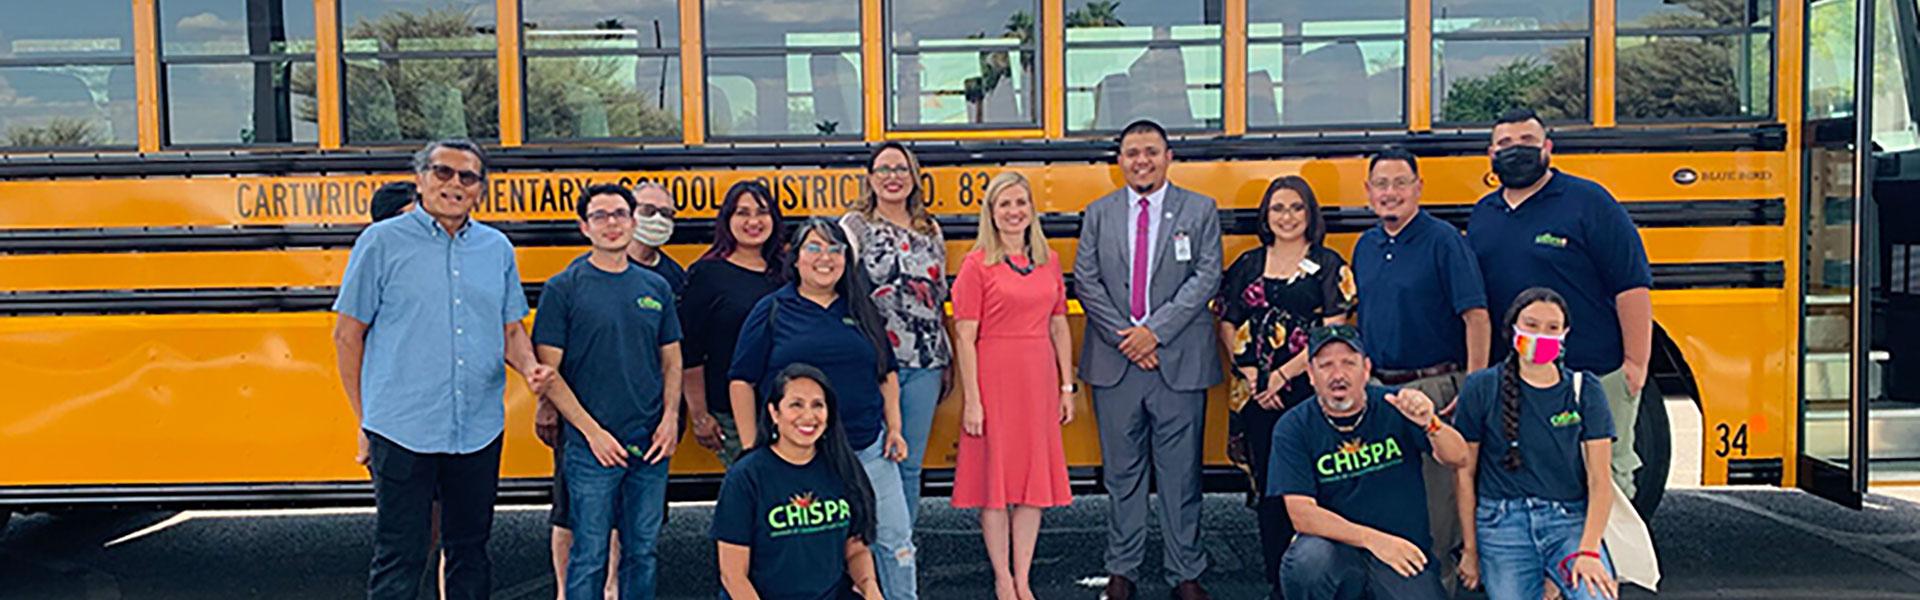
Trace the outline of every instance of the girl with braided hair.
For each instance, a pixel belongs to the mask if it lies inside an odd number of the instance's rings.
[[[1492,600],[1539,600],[1545,591],[1545,581],[1551,581],[1566,600],[1617,599],[1618,589],[1611,560],[1602,540],[1613,502],[1610,463],[1614,431],[1605,393],[1596,374],[1568,370],[1560,361],[1569,323],[1565,300],[1551,289],[1537,287],[1522,291],[1511,305],[1504,321],[1514,351],[1501,363],[1469,375],[1462,386],[1457,426],[1470,448],[1460,487],[1462,522],[1474,524],[1466,529],[1460,575],[1468,588],[1484,584]]]

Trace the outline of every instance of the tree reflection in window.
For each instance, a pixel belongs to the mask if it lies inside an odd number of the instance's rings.
[[[1772,1],[1763,0],[1622,0],[1619,5],[1619,34],[1616,61],[1617,112],[1623,120],[1665,120],[1713,118],[1764,117],[1772,113]]]

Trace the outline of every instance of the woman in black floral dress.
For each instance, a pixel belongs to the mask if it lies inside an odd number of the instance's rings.
[[[1265,562],[1265,574],[1273,587],[1272,597],[1279,598],[1278,566],[1294,533],[1283,502],[1266,498],[1267,466],[1273,427],[1285,410],[1308,399],[1313,393],[1306,375],[1307,332],[1311,327],[1344,322],[1355,301],[1352,275],[1341,255],[1322,245],[1326,229],[1315,195],[1305,179],[1290,175],[1275,179],[1268,187],[1258,209],[1262,219],[1256,234],[1262,244],[1241,254],[1228,269],[1212,306],[1221,319],[1220,334],[1236,373],[1230,397],[1229,458],[1250,474],[1251,504],[1257,512]]]

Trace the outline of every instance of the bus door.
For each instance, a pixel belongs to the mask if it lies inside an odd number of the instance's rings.
[[[1802,217],[1800,388],[1801,430],[1797,480],[1799,488],[1858,509],[1871,481],[1909,479],[1920,482],[1920,390],[1897,384],[1920,376],[1920,316],[1920,230],[1910,226],[1881,226],[1916,222],[1920,212],[1920,135],[1915,134],[1916,82],[1908,67],[1920,61],[1915,0],[1817,0],[1809,3],[1804,145],[1805,189]]]

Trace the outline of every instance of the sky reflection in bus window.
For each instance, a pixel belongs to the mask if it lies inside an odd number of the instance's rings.
[[[1403,123],[1406,2],[1394,0],[1362,0],[1325,4],[1272,0],[1250,0],[1248,31],[1247,115],[1249,128],[1288,126],[1395,125]]]
[[[1148,117],[1174,129],[1217,129],[1223,125],[1221,92],[1223,3],[1219,0],[1117,3],[1106,0],[1069,0],[1066,12],[1066,117],[1068,129],[1075,132],[1104,132],[1117,130],[1132,120]]]
[[[894,123],[905,126],[983,124],[1030,127],[1037,124],[1038,83],[1036,73],[1038,43],[1037,6],[1033,0],[986,0],[974,3],[955,3],[938,0],[900,0],[888,3],[893,79],[889,97]]]

